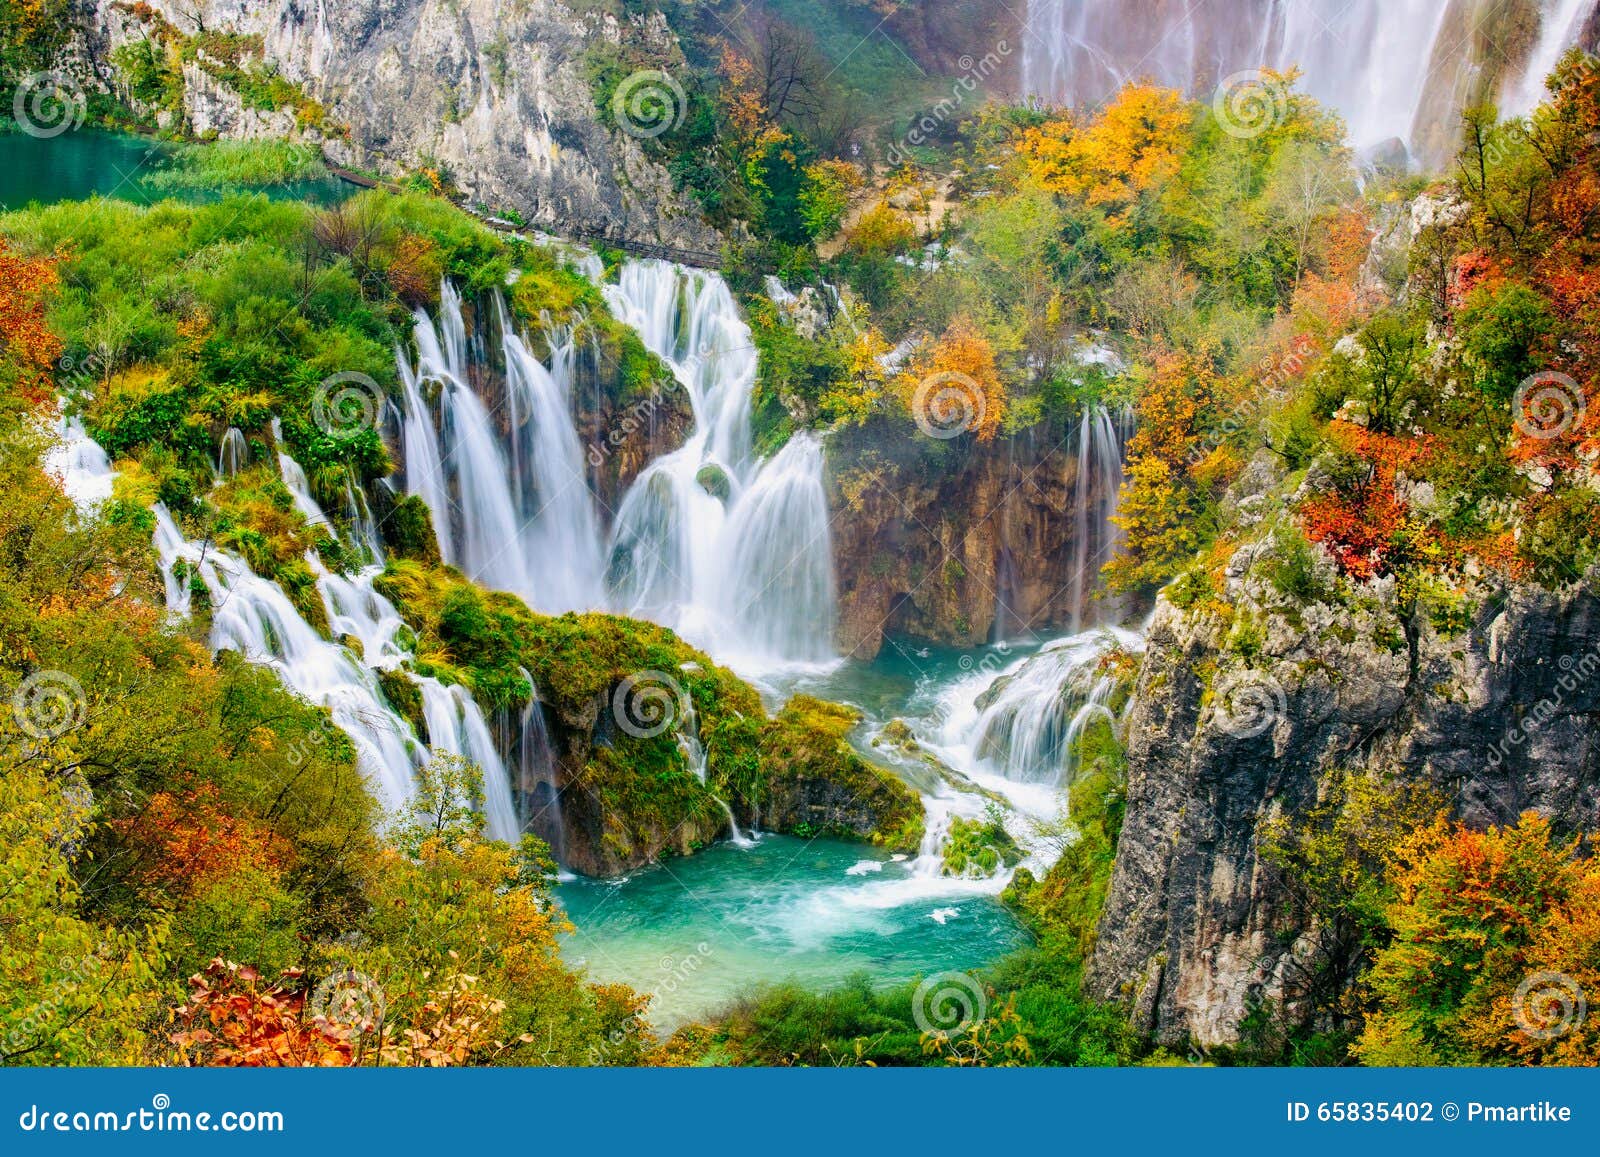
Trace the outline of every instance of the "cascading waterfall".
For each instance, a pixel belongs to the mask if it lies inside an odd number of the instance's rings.
[[[1103,407],[1092,407],[1080,418],[1076,464],[1074,560],[1071,577],[1071,633],[1076,634],[1084,629],[1095,580],[1105,562],[1111,558],[1121,543],[1121,529],[1113,522],[1125,477],[1123,465],[1126,444],[1133,431],[1134,419],[1131,407],[1112,412]]]
[[[539,575],[533,603],[538,609],[557,612],[594,607],[601,600],[603,568],[599,522],[587,485],[583,450],[573,423],[570,394],[574,342],[570,331],[552,334],[552,365],[549,369],[528,351],[525,342],[514,333],[502,301],[496,297],[504,337],[507,407],[510,424],[511,480],[522,521],[521,542],[530,569]]]
[[[235,427],[230,426],[226,431],[220,444],[216,467],[218,475],[224,478],[233,477],[249,464],[249,453],[248,444],[242,431]]]
[[[1230,6],[1169,5],[1159,0],[1029,0],[1023,44],[1023,86],[1028,94],[1054,103],[1088,105],[1104,101],[1125,81],[1144,79],[1203,94],[1233,72],[1262,67],[1302,69],[1304,90],[1342,113],[1358,148],[1395,138],[1436,153],[1431,137],[1442,127],[1453,130],[1462,95],[1480,63],[1471,57],[1477,14],[1467,0],[1249,0]],[[1500,95],[1509,112],[1526,112],[1541,96],[1543,77],[1566,47],[1574,43],[1595,0],[1541,0],[1538,40],[1522,70],[1512,72]]]
[[[381,562],[348,577],[331,573],[313,551],[307,554],[334,636],[357,639],[361,655],[323,638],[301,615],[278,585],[256,575],[244,561],[208,543],[186,540],[165,506],[157,505],[154,537],[169,611],[184,618],[191,614],[195,581],[204,586],[211,608],[211,648],[236,650],[250,662],[273,666],[287,686],[308,701],[328,708],[333,721],[354,742],[359,766],[388,808],[400,807],[413,794],[415,773],[430,755],[407,720],[389,706],[379,686],[376,671],[395,667],[407,656],[396,641],[404,622],[392,604],[373,588]],[[508,780],[480,710],[463,688],[423,684],[425,712],[438,749],[458,752],[483,768],[489,832],[496,838],[515,841],[519,832]],[[64,488],[94,501],[110,493],[111,468],[103,452],[75,423],[65,422],[50,460],[62,463]],[[287,454],[279,454],[281,473],[297,505],[312,521],[328,522],[308,490],[303,469]]]
[[[518,669],[530,688],[529,699],[517,714],[513,732],[509,710],[500,717],[501,747],[516,770],[512,780],[515,796],[519,802],[518,817],[521,829],[544,835],[555,854],[558,863],[565,862],[564,830],[555,755],[544,717],[537,686],[527,669]]]
[[[400,356],[403,404],[402,427],[406,491],[420,496],[432,512],[442,556],[484,585],[518,594],[538,610],[555,613],[604,605],[599,524],[585,476],[583,454],[571,416],[570,391],[570,334],[552,334],[559,375],[539,362],[512,328],[502,301],[497,300],[505,368],[505,417],[510,435],[502,436],[486,403],[470,385],[466,332],[460,296],[445,282],[437,322],[419,309],[414,322],[419,361],[413,368]],[[423,391],[430,382],[438,388],[438,420]]]
[[[358,662],[344,647],[326,641],[305,621],[278,585],[254,574],[243,560],[203,543],[186,540],[166,509],[158,504],[155,540],[170,609],[186,616],[191,606],[189,575],[200,578],[211,600],[211,648],[236,650],[249,661],[274,667],[286,685],[309,701],[329,709],[334,723],[353,740],[361,769],[377,787],[385,804],[398,808],[412,794],[414,770],[427,758],[409,723],[392,710],[383,699],[374,671]]]
[[[1539,38],[1521,75],[1502,98],[1503,111],[1509,114],[1526,115],[1546,97],[1545,81],[1567,49],[1579,41],[1585,21],[1595,10],[1597,0],[1543,0]]]
[[[750,452],[750,396],[758,368],[752,338],[724,281],[716,275],[655,260],[626,262],[617,284],[603,287],[614,314],[636,330],[646,346],[668,363],[688,394],[695,425],[682,447],[653,461],[634,482],[620,504],[612,534],[607,573],[617,608],[667,623],[744,669],[829,661],[833,656],[834,598],[831,549],[820,443],[810,434],[798,434],[771,461],[755,463]]]
[[[677,742],[686,764],[702,785],[708,785],[708,753],[699,735],[698,719],[691,702],[686,695],[682,701],[684,715],[679,721],[677,732]],[[753,846],[754,842],[742,833],[730,805],[720,797],[710,793],[725,813],[730,829],[730,840],[735,846],[745,848]]]
[[[55,424],[55,439],[44,460],[45,471],[59,481],[66,496],[83,512],[91,509],[111,496],[115,474],[112,465],[102,447],[88,436],[80,421],[74,418],[61,418]]]
[[[667,362],[688,396],[695,425],[681,447],[652,461],[620,500],[609,539],[603,536],[572,414],[571,384],[576,357],[570,332],[549,331],[550,365],[535,358],[497,301],[505,375],[504,434],[471,383],[468,337],[460,297],[448,283],[442,287],[438,319],[416,313],[416,366],[400,355],[404,488],[430,506],[442,556],[485,585],[517,593],[541,612],[605,608],[664,623],[744,669],[831,661],[835,612],[830,538],[820,442],[811,434],[798,434],[771,461],[756,461],[750,450],[750,396],[757,372],[756,349],[727,284],[717,275],[660,261],[627,261],[617,283],[602,286],[611,311]]]
[[[488,833],[493,838],[515,843],[521,831],[507,773],[497,745],[483,716],[471,694],[459,684],[446,686],[431,677],[413,676],[422,693],[424,719],[432,749],[457,755],[478,766],[483,772],[484,808]]]
[[[1057,789],[1069,786],[1075,770],[1074,743],[1096,717],[1110,717],[1109,700],[1116,687],[1115,677],[1101,670],[1101,659],[1116,646],[1129,651],[1143,650],[1142,635],[1118,628],[1103,628],[1055,640],[1035,654],[1013,662],[996,676],[980,672],[949,687],[941,704],[942,731],[936,744],[958,765],[1015,783]]]

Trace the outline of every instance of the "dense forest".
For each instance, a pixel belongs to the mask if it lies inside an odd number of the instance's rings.
[[[260,44],[239,33],[184,30],[144,4],[128,6],[144,37],[116,49],[113,86],[79,93],[81,132],[136,131],[164,143],[137,195],[42,200],[0,214],[0,686],[0,1062],[33,1065],[642,1065],[1597,1064],[1600,1026],[1566,1014],[1600,985],[1600,874],[1582,823],[1534,809],[1474,823],[1442,783],[1378,758],[1333,758],[1306,807],[1263,809],[1250,846],[1300,936],[1295,976],[1252,1004],[1229,1042],[1176,1039],[1140,1020],[1136,981],[1093,978],[1130,797],[1129,700],[1155,695],[1138,649],[1117,645],[1094,660],[1103,709],[1071,734],[1056,818],[1031,825],[1048,861],[1025,865],[1001,797],[953,821],[935,855],[949,879],[989,879],[1030,945],[966,973],[951,1024],[928,1024],[925,981],[767,982],[666,1027],[653,1022],[651,993],[594,977],[568,950],[558,867],[606,875],[701,852],[732,825],[914,856],[932,820],[889,756],[941,769],[905,724],[861,743],[862,708],[800,693],[772,703],[767,686],[675,628],[599,609],[550,614],[447,561],[436,507],[383,481],[414,469],[385,415],[402,403],[417,332],[460,294],[471,340],[525,331],[540,361],[580,347],[594,430],[645,416],[590,461],[597,495],[616,505],[660,439],[685,436],[690,390],[617,305],[628,254],[604,237],[580,251],[532,234],[513,206],[464,193],[446,163],[420,164],[325,200],[292,191],[328,181],[338,115],[265,65]],[[892,56],[829,72],[829,41],[774,16],[740,38],[715,34],[709,5],[667,5],[667,35],[596,42],[582,62],[605,131],[629,136],[627,88],[641,72],[672,77],[673,127],[635,142],[722,241],[719,263],[758,356],[748,397],[751,452],[765,461],[812,437],[826,448],[834,523],[870,517],[873,486],[924,487],[1021,446],[1069,444],[1090,414],[1127,416],[1113,550],[1094,560],[1094,604],[1138,621],[1161,607],[1223,640],[1200,679],[1208,711],[1238,712],[1219,670],[1265,673],[1285,624],[1337,633],[1379,615],[1394,626],[1362,641],[1414,673],[1429,640],[1462,639],[1518,591],[1591,592],[1600,532],[1600,75],[1580,49],[1563,56],[1531,116],[1468,108],[1454,164],[1436,175],[1358,155],[1337,112],[1307,95],[1296,71],[1256,74],[1257,118],[1156,83],[1127,83],[1097,109],[972,97],[907,146],[903,120],[938,82],[900,89]],[[218,637],[211,553],[276,588],[329,651],[353,654],[373,697],[434,744],[403,803],[388,798],[338,714]],[[572,847],[580,825],[493,832],[485,767],[441,748],[421,686],[456,690],[491,721],[539,705],[595,816],[591,848]],[[0,17],[5,102],[66,46],[65,5],[35,2]],[[211,140],[182,120],[197,70],[265,114],[286,113],[294,139]],[[363,574],[400,619],[386,666],[331,611],[327,578]],[[679,730],[613,728],[608,707],[640,673],[673,672]],[[115,475],[95,502],[64,485],[60,436],[72,429],[102,449]],[[1600,669],[1600,645],[1561,662],[1576,688]],[[933,581],[958,590],[967,576],[949,550]],[[891,88],[907,105],[861,113],[865,97]],[[952,611],[944,640],[965,645],[978,631]],[[168,526],[196,555],[157,550]],[[700,471],[707,493],[746,484]]]

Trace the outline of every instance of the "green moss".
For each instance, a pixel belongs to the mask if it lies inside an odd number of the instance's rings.
[[[944,875],[958,877],[989,877],[1004,868],[1016,865],[1023,857],[1022,852],[1004,826],[1002,810],[996,805],[990,803],[982,820],[954,817],[944,849],[942,871]]]
[[[385,529],[391,550],[397,557],[425,563],[439,564],[438,543],[430,509],[422,498],[414,494],[405,496],[395,504],[386,523]]]
[[[863,828],[836,822],[791,828],[796,835],[824,834],[847,839],[862,839],[896,851],[913,852],[920,844],[924,829],[924,812],[916,792],[887,770],[868,763],[859,756],[845,738],[863,718],[857,709],[797,694],[764,729],[760,745],[764,787],[775,794],[796,791],[832,790],[850,802],[851,811],[870,816],[870,826]]]

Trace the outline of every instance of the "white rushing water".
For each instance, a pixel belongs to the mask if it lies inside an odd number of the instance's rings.
[[[89,511],[111,496],[115,475],[112,465],[102,447],[88,436],[80,421],[74,418],[59,418],[54,425],[55,439],[45,457],[44,464],[46,472],[57,479],[67,497],[82,511]]]
[[[758,367],[752,337],[725,282],[716,274],[653,261],[625,261],[616,283],[601,286],[612,311],[667,363],[688,397],[694,425],[682,445],[648,463],[622,497],[607,535],[585,477],[585,457],[572,414],[573,339],[569,331],[548,332],[549,366],[534,356],[497,301],[505,397],[490,399],[479,392],[495,375],[476,371],[461,299],[447,282],[437,318],[416,314],[417,364],[400,357],[405,488],[430,506],[442,556],[485,585],[519,594],[536,609],[551,613],[575,609],[609,609],[666,624],[747,672],[832,661],[836,611],[821,441],[800,433],[768,461],[751,454],[750,398]]]
[[[641,473],[620,504],[608,551],[614,601],[619,610],[668,623],[724,660],[746,671],[832,660],[835,611],[831,548],[821,445],[812,434],[797,434],[771,461],[755,462],[750,451],[750,397],[757,373],[757,354],[750,334],[725,283],[716,275],[655,260],[626,263],[617,284],[603,287],[614,314],[636,330],[647,347],[665,360],[688,394],[695,425],[682,447],[655,460]]]
[[[1159,0],[1028,0],[1023,48],[1024,91],[1053,103],[1086,105],[1104,101],[1125,81],[1145,79],[1206,95],[1222,79],[1238,71],[1264,67],[1304,70],[1303,89],[1343,114],[1357,148],[1397,138],[1414,146],[1441,126],[1453,133],[1462,95],[1479,65],[1470,55],[1479,15],[1467,0],[1245,0],[1229,5],[1172,5]],[[1512,61],[1499,95],[1507,112],[1524,113],[1539,101],[1544,76],[1567,47],[1574,43],[1596,0],[1538,0],[1541,24],[1527,62]]]

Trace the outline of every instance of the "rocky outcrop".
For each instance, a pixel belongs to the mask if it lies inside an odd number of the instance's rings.
[[[1080,427],[1043,424],[1024,433],[985,444],[907,437],[904,431],[835,435],[829,442],[829,498],[833,521],[841,649],[858,660],[873,657],[889,635],[972,646],[1034,632],[1042,637],[1094,621],[1116,621],[1118,608],[1096,595],[1096,575],[1113,550],[1115,530],[1102,517],[1120,485],[1120,467],[1096,468],[1094,455],[1083,455]]]
[[[94,59],[109,62],[118,46],[154,35],[158,25],[188,38],[202,32],[250,37],[265,66],[300,86],[326,109],[326,121],[307,132],[337,164],[389,173],[443,167],[471,202],[520,213],[529,223],[560,232],[594,230],[688,247],[717,249],[717,239],[693,208],[675,193],[669,175],[645,156],[636,140],[602,125],[588,77],[586,54],[591,45],[628,42],[665,54],[676,50],[671,33],[659,16],[623,21],[605,13],[583,13],[550,0],[514,4],[491,0],[206,0],[141,4],[102,0],[92,5],[89,38]],[[190,132],[228,137],[287,136],[298,128],[291,109],[264,112],[191,62],[184,70],[183,114]]]
[[[1330,769],[1381,769],[1431,784],[1473,825],[1513,822],[1522,811],[1536,808],[1566,832],[1588,832],[1600,827],[1600,587],[1593,579],[1557,593],[1528,587],[1479,590],[1457,617],[1403,616],[1391,582],[1373,583],[1342,599],[1286,598],[1261,576],[1259,544],[1235,556],[1221,598],[1232,614],[1159,603],[1128,722],[1129,777],[1126,819],[1091,967],[1091,984],[1101,995],[1129,1001],[1136,1022],[1163,1043],[1229,1044],[1252,1005],[1284,1001],[1297,958],[1310,951],[1310,932],[1294,923],[1291,897],[1257,852],[1263,820],[1297,816],[1316,802],[1319,784]]]

